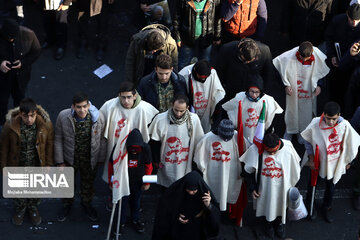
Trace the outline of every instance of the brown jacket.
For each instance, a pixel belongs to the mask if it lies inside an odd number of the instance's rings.
[[[21,122],[20,111],[18,107],[9,111],[6,117],[6,122],[2,131],[0,142],[1,148],[1,168],[8,166],[18,166],[20,157],[20,128]],[[36,124],[37,132],[36,145],[41,167],[42,166],[48,166],[53,165],[53,147],[54,135],[53,126],[48,113],[39,105],[37,105],[38,110],[37,111]]]

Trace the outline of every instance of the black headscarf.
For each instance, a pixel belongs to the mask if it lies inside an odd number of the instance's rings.
[[[179,221],[179,214],[183,214],[190,224],[196,215],[204,209],[204,212],[200,219],[196,219],[201,221],[201,227],[197,229],[200,233],[193,233],[193,236],[206,236],[205,238],[193,237],[192,240],[205,239],[208,237],[212,237],[217,236],[219,232],[220,214],[218,204],[214,195],[199,173],[195,171],[192,171],[171,185],[164,193],[159,202],[154,225],[152,240],[171,240],[178,239],[180,229],[183,227]],[[211,209],[206,208],[201,198],[209,191],[210,192],[211,200]],[[197,193],[195,195],[191,195],[185,191],[187,189],[197,189]]]

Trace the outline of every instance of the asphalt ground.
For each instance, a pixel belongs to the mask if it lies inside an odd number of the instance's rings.
[[[57,115],[62,109],[70,107],[72,95],[78,91],[86,91],[89,95],[93,104],[99,108],[107,100],[116,96],[119,83],[123,80],[125,56],[131,35],[138,31],[140,21],[137,1],[129,0],[116,1],[109,16],[109,43],[104,61],[100,63],[95,60],[95,47],[94,36],[90,41],[89,47],[85,59],[77,59],[75,55],[77,43],[76,24],[69,22],[69,41],[65,56],[60,62],[53,59],[53,51],[51,47],[43,50],[41,56],[33,66],[32,78],[28,89],[27,96],[32,97],[48,111],[54,123]],[[65,222],[57,222],[57,215],[62,206],[61,199],[43,199],[39,207],[44,222],[35,228],[27,217],[23,225],[19,227],[12,224],[13,205],[10,199],[0,198],[0,240],[31,239],[38,240],[57,239],[95,239],[100,240],[105,239],[111,213],[105,209],[106,201],[109,195],[109,189],[101,179],[102,167],[100,165],[95,185],[96,191],[93,204],[99,215],[99,222],[90,222],[80,204],[79,195],[77,189],[75,202],[69,217]],[[328,224],[319,215],[317,219],[312,221],[306,219],[287,223],[287,237],[293,239],[300,239],[341,240],[356,239],[360,221],[360,213],[352,209],[351,200],[352,194],[351,189],[354,170],[350,170],[338,183],[332,210],[335,220],[334,224]],[[262,224],[255,216],[251,201],[244,213],[243,227],[238,227],[228,220],[225,212],[222,217],[221,235],[228,239],[266,239],[262,231]],[[142,195],[142,207],[141,218],[146,222],[146,231],[142,234],[136,233],[130,226],[126,227],[125,232],[119,239],[150,239],[155,211],[161,191],[159,187],[153,184],[150,189]],[[283,0],[268,0],[269,21],[265,41],[270,47],[274,57],[287,50],[289,46],[287,39],[279,33],[280,15]],[[37,8],[30,0],[25,2],[25,25],[35,30],[40,40],[44,39],[44,32],[41,14],[41,9]],[[283,89],[273,83],[267,93],[272,96],[285,108],[285,95]],[[114,70],[102,80],[95,76],[92,72],[104,63]],[[284,131],[283,114],[274,119],[276,132],[282,135]],[[309,178],[308,171],[303,171],[298,186],[303,194]],[[316,194],[316,203],[321,204],[324,187],[321,183]],[[327,94],[325,90],[318,99],[320,107],[327,101]],[[301,157],[304,150],[302,146],[293,142]]]

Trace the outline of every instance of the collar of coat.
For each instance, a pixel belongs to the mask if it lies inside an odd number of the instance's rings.
[[[9,111],[6,116],[6,120],[9,124],[10,128],[14,131],[19,135],[20,135],[20,128],[21,122],[20,111],[19,107],[16,107],[16,108],[9,110]],[[43,125],[47,123],[51,122],[49,114],[39,105],[37,105],[37,111],[36,124],[39,128]]]
[[[213,2],[213,0],[204,0],[202,1],[207,1],[204,7],[203,12],[204,13],[205,13],[210,9],[211,5]],[[187,4],[196,12],[196,8],[194,2],[194,0],[187,0]]]

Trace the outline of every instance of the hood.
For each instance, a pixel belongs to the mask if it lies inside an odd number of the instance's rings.
[[[126,143],[127,147],[134,145],[144,146],[144,143],[142,135],[139,130],[140,129],[134,128],[129,134]]]
[[[36,105],[37,107],[37,112],[38,116],[41,116],[45,123],[46,122],[51,122],[50,117],[47,111],[40,106],[41,105]],[[19,115],[20,111],[19,107],[16,107],[16,108],[9,110],[6,116],[6,120],[10,122],[16,117]]]
[[[94,105],[93,106],[89,100],[90,107],[89,108],[89,112],[91,116],[91,120],[92,122],[96,122],[98,120],[99,116],[99,111]],[[71,113],[73,117],[75,113],[75,110],[71,108]]]
[[[164,38],[166,43],[168,41],[168,37],[171,36],[171,33],[169,29],[165,26],[161,24],[152,24],[143,28],[143,29],[139,32],[143,34],[140,34],[142,39],[145,39],[146,35],[151,31],[159,31]]]
[[[4,39],[8,40],[9,39],[16,39],[19,33],[19,25],[15,20],[11,19],[5,19],[3,22],[3,24],[1,30],[1,35]]]
[[[258,74],[251,74],[248,76],[248,80],[247,89],[248,91],[250,87],[257,87],[262,92],[263,92],[264,86],[263,78]]]

